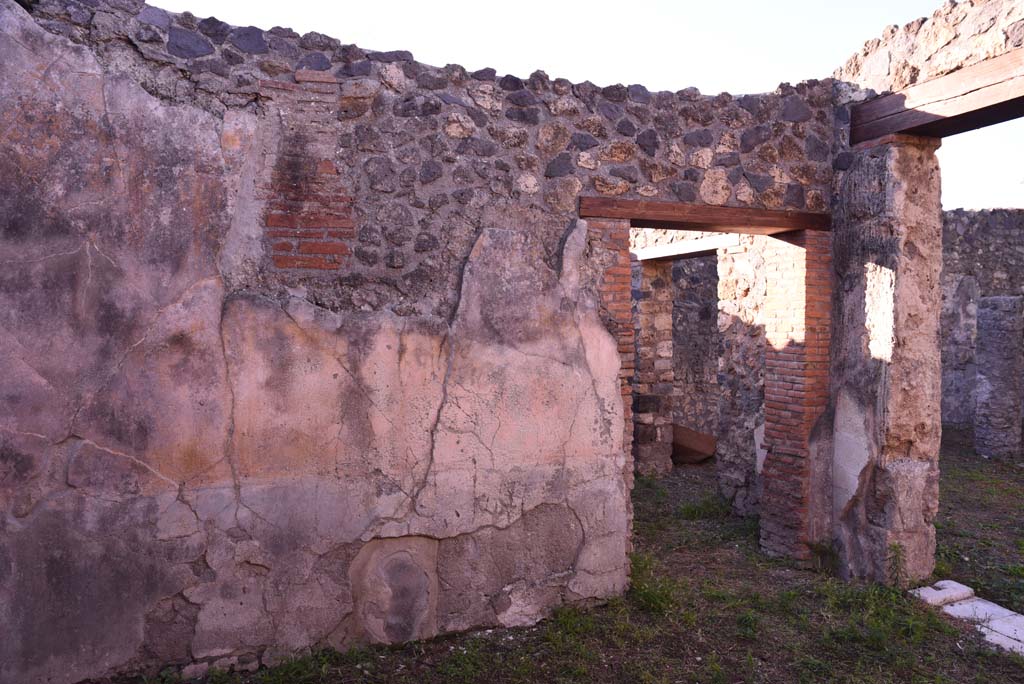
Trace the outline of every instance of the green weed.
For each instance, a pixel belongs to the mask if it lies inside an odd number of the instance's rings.
[[[678,606],[678,598],[677,594],[678,584],[661,573],[657,571],[657,563],[653,556],[641,553],[633,555],[631,559],[631,585],[628,596],[633,604],[643,612],[658,615],[663,615]]]

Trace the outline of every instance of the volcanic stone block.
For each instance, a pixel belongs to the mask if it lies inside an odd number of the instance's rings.
[[[1020,459],[1024,404],[1024,329],[1024,298],[1017,296],[981,297],[978,308],[976,361],[977,365],[977,402],[975,414],[975,440],[977,452],[985,457],[1015,459]]]
[[[208,40],[196,33],[176,27],[172,27],[169,32],[167,47],[169,53],[176,56],[186,58],[194,58],[212,54],[215,50]]]

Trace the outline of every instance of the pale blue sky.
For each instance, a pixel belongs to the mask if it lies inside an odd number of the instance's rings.
[[[653,90],[677,90],[694,85],[706,94],[772,91],[779,83],[826,77],[871,38],[879,36],[884,27],[931,15],[940,0],[627,0],[483,2],[479,0],[406,0],[326,3],[307,0],[264,2],[249,0],[149,0],[169,10],[216,16],[235,25],[287,26],[301,33],[314,30],[366,48],[379,50],[408,49],[422,62],[439,66],[454,62],[473,70],[488,66],[523,77],[537,69],[575,81],[589,80],[600,85],[641,83]],[[945,206],[976,208],[1024,205],[1024,121],[1017,121],[946,139],[940,152]]]

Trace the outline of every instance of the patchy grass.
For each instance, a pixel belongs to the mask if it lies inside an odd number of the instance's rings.
[[[974,452],[965,436],[954,432],[946,432],[940,458],[940,511],[936,521],[938,532],[936,579],[953,579],[971,586],[979,595],[1024,614],[1024,467],[1010,463],[983,459]]]
[[[561,607],[551,618],[532,628],[484,631],[394,647],[379,647],[345,653],[321,652],[259,673],[211,676],[209,681],[224,684],[443,684],[624,683],[655,684],[896,683],[1024,682],[1024,660],[989,651],[971,628],[953,623],[899,591],[874,585],[845,584],[824,573],[812,573],[757,554],[757,521],[732,517],[723,503],[706,494],[714,489],[713,465],[687,467],[662,480],[638,479],[634,495],[636,550],[632,559],[632,585],[626,595],[597,608]]]

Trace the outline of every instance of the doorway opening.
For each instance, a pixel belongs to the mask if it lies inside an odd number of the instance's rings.
[[[586,198],[581,201],[581,216],[617,220],[630,229],[634,260],[631,272],[635,307],[632,399],[633,453],[638,474],[665,474],[673,467],[673,444],[678,433],[685,451],[718,453],[715,468],[718,487],[738,513],[760,515],[760,543],[766,553],[810,560],[815,539],[827,533],[826,486],[811,481],[827,477],[827,450],[816,450],[811,434],[827,403],[831,284],[828,215],[809,213],[658,202]],[[715,303],[702,302],[694,308],[704,311],[706,324],[713,308],[715,335],[700,327],[701,345],[715,338],[715,388],[701,388],[702,401],[685,424],[686,402],[678,399],[683,387],[676,382],[675,324],[686,309],[675,306],[678,278],[690,269],[672,263],[715,255]],[[707,372],[710,350],[688,342],[680,330],[680,343],[689,346],[679,359],[696,358],[697,378]],[[708,291],[709,283],[698,280],[687,286]],[[701,432],[697,424],[714,426],[714,433]],[[715,397],[716,410],[709,407],[709,395]],[[677,448],[677,461],[685,458]]]

